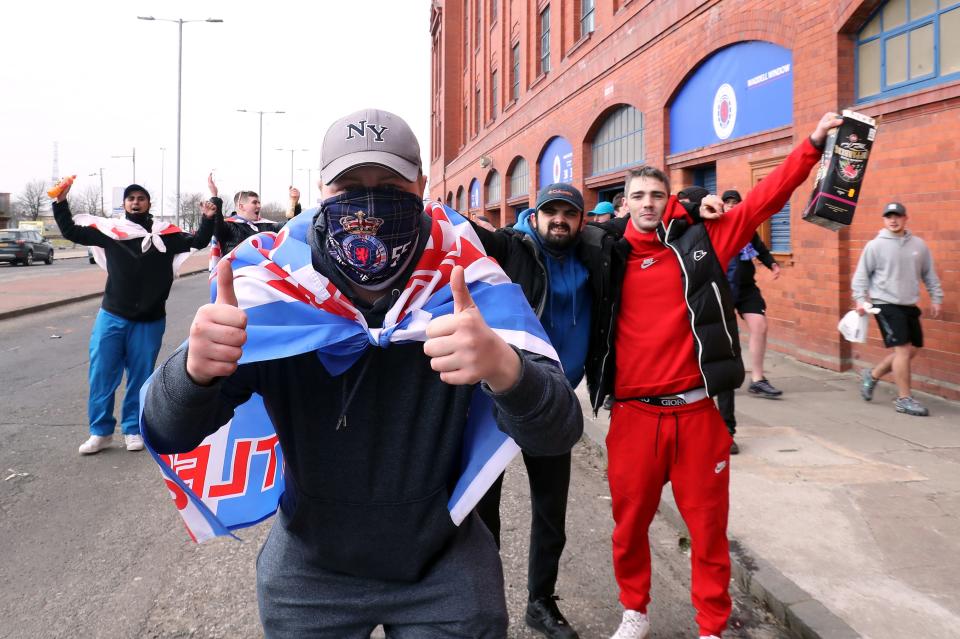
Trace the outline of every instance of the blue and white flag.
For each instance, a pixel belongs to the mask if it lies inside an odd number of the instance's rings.
[[[328,279],[313,269],[308,237],[316,210],[304,211],[277,233],[263,233],[250,237],[224,258],[232,263],[238,306],[248,314],[247,339],[240,363],[273,360],[315,351],[332,376],[348,370],[367,348],[426,339],[425,328],[433,318],[454,312],[449,277],[454,266],[462,266],[470,293],[487,324],[510,345],[558,361],[556,352],[520,289],[485,252],[471,225],[456,212],[435,202],[425,207],[433,220],[428,243],[401,295],[385,316],[382,328],[370,328],[360,312]],[[284,488],[283,461],[278,439],[259,394],[237,408],[232,419],[190,452],[161,456],[151,448],[141,414],[141,427],[148,450],[160,466],[164,480],[193,540],[200,542],[259,522],[275,513]],[[519,451],[518,445],[495,426],[490,398],[476,388],[465,428],[460,477],[447,505],[453,522],[459,525]],[[151,379],[141,389],[141,407]]]

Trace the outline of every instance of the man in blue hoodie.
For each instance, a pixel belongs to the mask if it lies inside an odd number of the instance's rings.
[[[583,378],[588,348],[592,310],[595,295],[606,297],[606,293],[593,287],[607,278],[591,278],[591,270],[602,268],[602,239],[605,234],[598,228],[584,226],[584,207],[582,194],[571,185],[559,183],[547,186],[539,194],[536,208],[521,213],[515,226],[491,232],[475,226],[486,251],[496,259],[512,279],[522,287],[558,353],[566,376],[572,387],[576,387]],[[537,457],[523,451],[531,489],[532,519],[528,573],[528,604],[525,617],[527,625],[550,637],[569,639],[579,637],[557,607],[555,589],[560,559],[565,543],[565,519],[572,455]],[[476,508],[499,544],[500,519],[499,511],[502,476]]]

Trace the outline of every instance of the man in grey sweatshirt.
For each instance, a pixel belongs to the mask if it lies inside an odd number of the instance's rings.
[[[931,298],[931,317],[936,318],[940,313],[943,296],[941,285],[934,268],[931,254],[925,242],[906,229],[908,217],[904,205],[891,201],[883,210],[884,229],[865,246],[852,281],[852,292],[859,312],[862,316],[871,304],[881,311],[876,315],[885,346],[894,350],[872,369],[862,371],[861,396],[870,402],[877,381],[892,370],[898,394],[894,403],[896,411],[917,416],[926,416],[930,411],[911,396],[911,361],[923,344],[923,337],[920,323],[919,294],[921,279],[925,285]]]

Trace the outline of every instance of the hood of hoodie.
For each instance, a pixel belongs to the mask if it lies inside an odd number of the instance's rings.
[[[909,230],[905,230],[903,234],[899,235],[892,232],[885,228],[883,228],[878,232],[877,239],[898,241],[902,244],[906,243],[912,236],[911,232]]]
[[[568,247],[561,251],[548,249],[535,227],[535,209],[527,209],[520,214],[513,228],[533,238],[548,274],[547,297],[540,320],[560,358],[565,374],[572,385],[576,386],[582,378],[586,359],[593,302],[591,289],[589,285],[589,272],[577,256],[579,237]]]

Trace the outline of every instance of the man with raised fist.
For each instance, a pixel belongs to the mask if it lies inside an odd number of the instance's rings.
[[[558,455],[569,451],[582,432],[582,411],[561,370],[552,362],[509,345],[487,323],[468,290],[462,266],[454,267],[449,277],[453,313],[434,315],[425,330],[426,340],[372,345],[342,374],[331,374],[317,353],[242,364],[249,320],[242,287],[235,291],[230,263],[220,262],[217,275],[217,300],[197,311],[187,344],[160,367],[147,395],[144,424],[151,444],[160,453],[188,451],[220,426],[253,392],[261,395],[275,427],[284,456],[286,488],[277,519],[258,559],[257,591],[264,634],[270,638],[316,637],[365,638],[380,624],[389,637],[506,637],[507,624],[502,570],[493,537],[474,513],[456,527],[446,507],[459,473],[467,414],[477,386],[491,399],[497,426],[533,455]],[[398,306],[421,286],[424,272],[416,270],[423,255],[430,255],[450,227],[425,214],[419,144],[406,123],[391,113],[368,108],[337,121],[324,136],[321,158],[322,205],[307,233],[314,270],[349,301],[372,331],[393,320]]]
[[[101,307],[96,318],[90,340],[88,416],[90,436],[78,447],[81,455],[95,454],[111,446],[116,425],[114,414],[115,395],[125,371],[127,376],[126,388],[121,413],[121,429],[126,450],[138,451],[144,448],[138,424],[140,410],[139,391],[155,366],[165,328],[165,305],[177,270],[191,250],[202,248],[209,243],[213,232],[215,209],[208,201],[201,206],[203,215],[197,235],[182,233],[178,227],[152,219],[150,194],[144,187],[132,183],[123,192],[124,218],[119,220],[88,215],[72,216],[67,199],[69,185],[53,202],[54,217],[64,239],[91,247],[98,263],[108,272]]]

